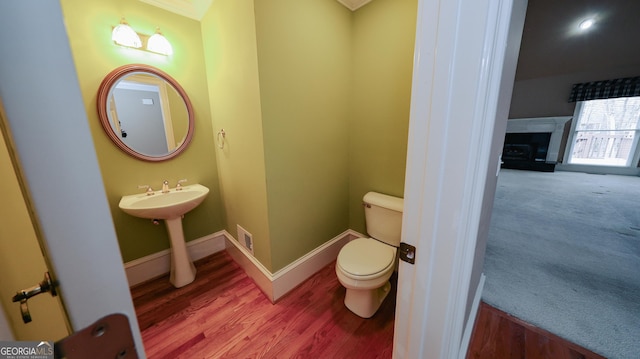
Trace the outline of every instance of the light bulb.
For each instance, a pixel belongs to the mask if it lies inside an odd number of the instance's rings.
[[[579,24],[579,28],[582,30],[586,30],[593,26],[595,22],[595,20],[593,19],[586,19]]]
[[[112,39],[116,44],[129,47],[138,48],[142,47],[142,42],[140,38],[136,32],[129,26],[123,18],[120,23],[120,24],[115,27],[112,32]]]
[[[147,50],[158,53],[164,55],[168,55],[166,56],[172,55],[173,52],[172,47],[168,40],[161,34],[158,29],[155,34],[150,37],[147,42]]]

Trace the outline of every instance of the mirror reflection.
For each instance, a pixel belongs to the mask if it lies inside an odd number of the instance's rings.
[[[173,157],[183,150],[191,139],[193,128],[192,110],[188,98],[177,82],[159,70],[143,65],[128,65],[115,70],[106,77],[100,89],[98,99],[98,110],[103,128],[116,145],[134,157],[151,161],[159,161]]]

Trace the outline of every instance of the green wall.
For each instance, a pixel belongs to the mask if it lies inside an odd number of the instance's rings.
[[[173,187],[178,179],[187,178],[190,183],[200,183],[210,188],[210,194],[200,206],[185,216],[184,223],[185,237],[187,241],[202,237],[223,229],[223,209],[220,194],[212,131],[209,98],[205,72],[204,56],[199,22],[137,1],[123,0],[61,0],[73,55],[103,178],[123,258],[125,262],[169,248],[168,236],[164,225],[154,226],[149,220],[139,219],[123,213],[117,206],[121,196],[140,192],[138,185],[147,184],[159,190],[163,180],[167,178]],[[159,163],[144,162],[130,157],[118,149],[105,135],[99,123],[96,108],[96,95],[102,79],[114,68],[131,63],[144,63],[161,69],[178,81],[186,91],[194,107],[196,121],[194,138],[186,152],[171,160]],[[151,35],[158,26],[173,46],[175,54],[169,57],[116,46],[111,40],[111,30],[123,16],[136,31]]]
[[[316,0],[271,0],[267,1],[255,1],[256,27],[263,123],[269,223],[270,227],[273,269],[278,270],[348,229],[348,131],[351,61],[351,12],[336,1]]]
[[[224,148],[216,151],[219,171],[220,185],[226,216],[226,229],[237,239],[236,227],[237,223],[253,235],[255,257],[268,269],[272,269],[271,244],[269,229],[265,172],[262,119],[258,73],[258,61],[256,45],[256,33],[253,1],[216,0],[202,20],[202,28],[209,85],[211,96],[211,111],[213,116],[214,132],[224,129],[226,134]]]
[[[364,216],[360,202],[365,192],[374,190],[398,196],[403,194],[416,10],[417,0],[376,0],[353,13],[335,1],[315,0],[306,1],[288,0],[253,1],[249,0],[216,0],[202,22],[202,27],[214,125],[215,129],[224,128],[227,133],[227,148],[217,152],[221,187],[226,213],[226,228],[233,234],[237,223],[253,233],[257,259],[274,273],[349,228],[364,232]]]
[[[279,270],[349,228],[365,232],[361,197],[370,190],[401,196],[403,192],[417,0],[375,0],[353,13],[335,1],[319,0],[216,0],[200,22],[136,1],[62,0],[72,50],[124,261],[129,261],[170,247],[165,228],[124,214],[117,206],[121,195],[139,192],[137,185],[148,184],[158,189],[164,178],[173,184],[183,177],[212,189],[207,200],[184,218],[186,240],[190,240],[225,229],[237,238],[236,224],[253,233],[256,258],[271,272]],[[100,126],[95,108],[98,86],[106,74],[116,67],[130,63],[144,63],[160,68],[179,81],[189,95],[195,109],[196,129],[194,140],[186,153],[164,163],[148,163],[130,158],[111,143]],[[152,34],[158,26],[174,47],[174,55],[167,57],[115,46],[110,39],[111,29],[123,15],[138,32]],[[217,132],[222,128],[226,133],[224,149],[216,147]]]
[[[348,228],[348,126],[351,54],[351,12],[336,2],[321,0],[308,1],[284,0],[264,2],[219,0],[214,2],[202,21],[202,28],[215,131],[224,127],[228,145],[217,153],[221,188],[226,214],[226,228],[235,235],[237,223],[253,234],[256,258],[274,273]]]
[[[417,5],[417,0],[375,0],[353,13],[353,93],[352,102],[353,114],[349,122],[349,228],[365,233],[364,213],[361,204],[363,195],[369,191],[375,191],[403,198],[408,131]]]

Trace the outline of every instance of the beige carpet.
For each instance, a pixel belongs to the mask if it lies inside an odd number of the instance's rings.
[[[639,358],[640,352],[640,177],[590,174],[558,171],[552,173],[512,170],[502,170],[499,177],[486,254],[484,272],[487,278],[483,294],[484,301],[504,311],[609,358]]]

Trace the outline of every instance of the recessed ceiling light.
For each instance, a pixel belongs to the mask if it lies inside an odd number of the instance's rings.
[[[595,20],[593,19],[586,19],[579,24],[579,28],[582,30],[586,30],[593,26],[595,22]]]

